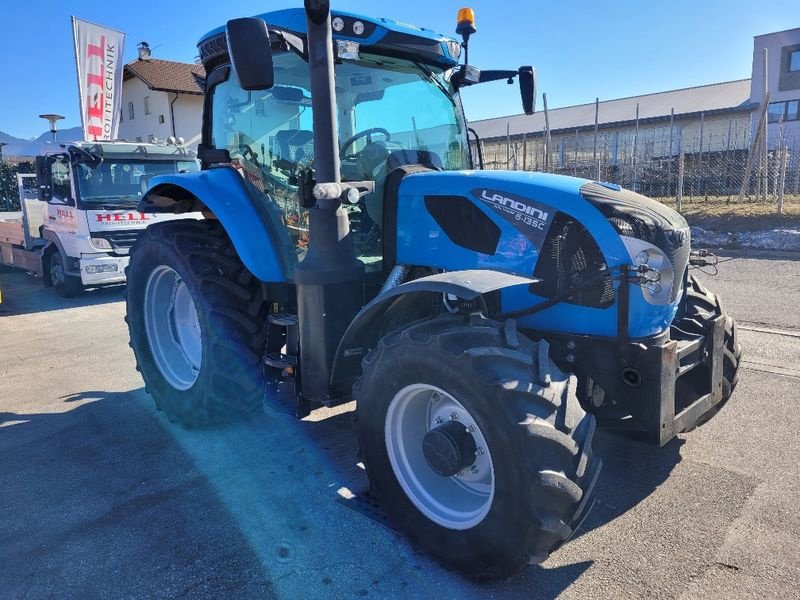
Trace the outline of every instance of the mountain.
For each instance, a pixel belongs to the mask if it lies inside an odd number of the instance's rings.
[[[4,158],[8,158],[13,157],[17,158],[38,156],[43,149],[51,144],[51,134],[49,130],[34,139],[27,140],[13,136],[4,132],[0,131],[0,141],[8,144],[2,147],[2,154]],[[82,139],[82,127],[73,127],[71,128],[59,130],[57,134],[57,143],[69,142]]]
[[[79,140],[83,139],[82,127],[73,127],[68,129],[60,130],[57,133],[57,141],[62,142]],[[48,131],[39,136],[34,141],[40,144],[51,142],[51,133]]]

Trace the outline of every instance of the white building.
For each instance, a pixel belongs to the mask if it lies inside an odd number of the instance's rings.
[[[800,28],[789,30],[756,36],[754,40],[750,101],[759,105],[763,102],[765,81],[764,72],[764,49],[767,53],[767,76],[766,81],[770,96],[768,111],[768,143],[771,148],[778,145],[782,137],[785,145],[797,146],[800,141]]]
[[[143,42],[139,47],[140,58],[124,66],[122,93],[122,112],[118,135],[120,139],[145,142],[166,140],[169,136],[182,137],[187,147],[195,148],[200,140],[205,71],[202,65],[169,61],[152,58],[147,44]]]

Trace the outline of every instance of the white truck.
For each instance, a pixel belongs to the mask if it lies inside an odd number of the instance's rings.
[[[58,294],[67,297],[75,295],[84,288],[124,282],[129,250],[148,224],[176,218],[203,218],[199,212],[188,215],[146,214],[137,211],[137,204],[152,177],[164,174],[198,170],[195,152],[180,146],[121,142],[75,142],[36,158],[36,175],[18,175],[21,209],[19,213],[0,213],[0,264],[17,267],[42,276],[45,287],[53,287]]]

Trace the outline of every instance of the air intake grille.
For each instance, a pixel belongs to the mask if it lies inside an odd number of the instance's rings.
[[[533,276],[542,280],[529,286],[530,292],[543,297],[552,297],[565,292],[578,285],[588,277],[603,270],[607,270],[607,266],[596,242],[586,228],[565,213],[557,212],[544,243],[534,271]],[[605,308],[613,304],[614,298],[613,281],[608,273],[594,285],[577,292],[564,301],[571,304],[600,308]]]

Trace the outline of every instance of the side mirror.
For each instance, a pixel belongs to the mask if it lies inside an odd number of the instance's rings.
[[[519,68],[518,75],[523,110],[526,115],[532,115],[535,111],[536,85],[536,76],[535,69],[531,66],[525,66]]]
[[[50,183],[51,179],[50,166],[52,162],[48,156],[37,156],[35,160],[35,167],[37,184],[38,200],[41,201],[46,202],[51,199],[52,195]]]
[[[271,47],[268,29],[264,20],[252,17],[228,20],[226,31],[228,50],[232,65],[242,89],[249,91],[267,90],[274,85],[274,73]]]

